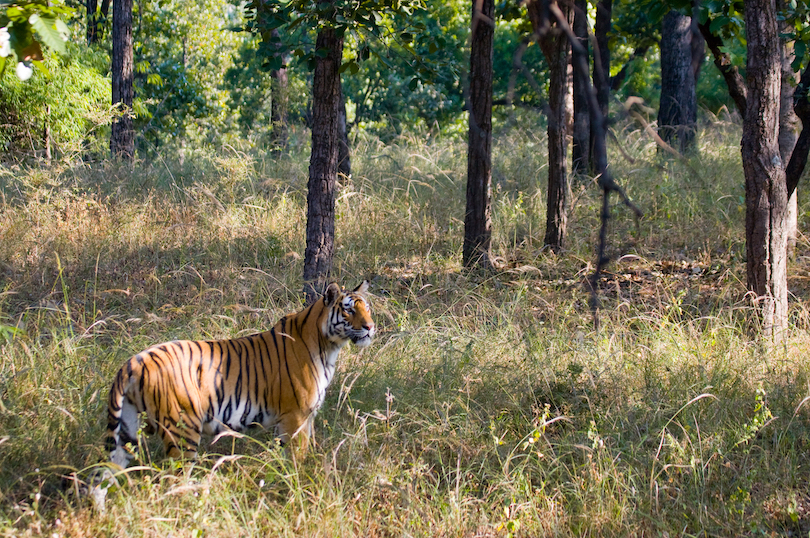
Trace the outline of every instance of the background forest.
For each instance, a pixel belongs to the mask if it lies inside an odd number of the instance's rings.
[[[554,106],[549,42],[531,15],[534,4],[498,3],[492,16],[491,267],[464,266],[472,43],[471,2],[356,2],[343,39],[340,84],[345,123],[334,196],[335,244],[330,277],[348,288],[368,278],[379,335],[368,349],[345,348],[316,425],[316,446],[307,461],[294,465],[266,432],[227,436],[203,445],[197,462],[168,462],[155,438],[143,440],[137,465],[122,473],[102,512],[87,502],[85,480],[108,457],[103,448],[107,391],[122,361],[151,344],[181,338],[226,338],[259,332],[301,306],[313,147],[315,65],[327,55],[315,45],[328,2],[222,4],[208,1],[140,0],[132,3],[132,108],[113,106],[113,4],[0,3],[0,113],[0,420],[0,536],[798,536],[810,533],[810,366],[810,242],[805,235],[810,219],[802,173],[787,266],[787,327],[778,339],[764,334],[760,304],[750,290],[747,183],[740,143],[748,128],[729,77],[747,77],[746,2],[683,3],[614,0],[605,37],[609,56],[606,144],[609,170],[643,216],[611,197],[606,263],[592,295],[604,191],[599,175],[572,160],[575,88],[568,90],[563,175],[567,192],[565,246],[553,249],[547,240]],[[678,16],[699,46],[688,54],[696,110],[687,135],[667,133],[661,120],[667,84],[670,25]],[[789,54],[782,66],[801,113],[810,31],[806,4],[779,4],[780,38]],[[131,117],[134,153],[110,156],[114,124]],[[579,1],[594,39],[600,23],[596,3]],[[793,116],[793,143],[803,125]]]

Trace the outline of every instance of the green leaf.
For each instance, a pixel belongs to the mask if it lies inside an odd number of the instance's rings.
[[[65,44],[61,34],[56,28],[56,19],[42,16],[32,15],[29,20],[37,35],[42,42],[52,49],[63,55],[66,51]]]
[[[410,43],[412,42],[414,38],[413,34],[412,34],[408,32],[404,32],[400,34],[401,39],[406,43]]]
[[[51,74],[50,72],[45,65],[44,62],[38,60],[34,60],[33,63],[39,72],[43,74],[47,78],[51,78]]]
[[[724,16],[720,16],[711,21],[710,30],[713,34],[717,34],[724,26],[728,25],[731,21],[730,17]]]
[[[148,84],[160,87],[163,85],[163,80],[161,76],[159,74],[155,73],[151,73],[147,75],[147,82]]]
[[[417,77],[414,77],[409,83],[408,87],[410,91],[414,91],[416,90],[418,86],[419,80]]]

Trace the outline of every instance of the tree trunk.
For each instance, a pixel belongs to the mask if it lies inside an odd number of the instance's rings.
[[[539,43],[549,65],[549,98],[548,137],[548,191],[546,229],[544,241],[555,253],[560,252],[565,246],[568,204],[570,196],[570,185],[568,181],[566,165],[566,146],[565,99],[568,93],[568,66],[570,62],[570,44],[566,35],[555,21],[551,29],[542,36]],[[567,3],[558,4],[569,25],[572,24],[573,12]],[[529,4],[529,10],[538,3]],[[534,24],[537,15],[532,18]]]
[[[787,206],[788,198],[785,171],[780,158],[778,141],[781,80],[781,48],[777,25],[775,0],[745,0],[745,13],[747,48],[747,109],[744,122],[741,147],[746,191],[746,239],[748,288],[753,293],[761,318],[764,335],[779,343],[787,326]]]
[[[494,0],[473,0],[471,28],[470,76],[467,186],[466,195],[465,226],[463,249],[463,263],[465,267],[479,266],[488,269],[492,267],[491,252],[491,177],[492,97],[494,38]]]
[[[588,171],[590,140],[590,125],[587,90],[589,86],[586,74],[577,69],[573,69],[573,101],[574,117],[572,133],[572,172],[576,175],[583,174]],[[583,56],[585,63],[589,64],[589,52],[587,10],[587,0],[576,0],[573,27],[573,31],[584,50]],[[578,52],[572,51],[572,65],[579,65]]]
[[[661,94],[658,121],[659,134],[664,141],[676,147],[682,154],[694,147],[696,125],[697,105],[692,49],[691,17],[686,16],[672,9],[664,18],[662,23],[661,56]]]
[[[612,9],[612,0],[600,0],[597,4],[594,32],[597,50],[594,50],[593,84],[602,116],[607,124],[609,108],[610,88],[610,52],[608,44],[608,35],[611,29]],[[594,161],[594,147],[596,133],[591,129],[590,151],[591,161],[591,170],[595,173],[598,167]]]
[[[337,181],[338,139],[338,111],[341,91],[339,69],[341,61],[343,41],[331,27],[319,30],[316,43],[316,50],[327,50],[326,57],[316,56],[316,64],[313,77],[312,104],[312,143],[309,173],[307,204],[306,244],[303,277],[307,303],[312,303],[325,290],[331,270],[334,246],[335,220],[335,186]]]
[[[799,82],[791,65],[795,57],[792,45],[780,40],[781,58],[781,91],[779,129],[779,147],[781,159],[785,167],[790,160],[798,139],[802,124],[794,110],[793,102],[796,84]],[[789,194],[787,224],[787,252],[788,258],[792,258],[796,246],[798,231],[798,205],[797,194],[795,190]],[[789,29],[785,20],[781,17],[778,21],[779,33],[784,35]],[[777,6],[780,12],[785,8],[785,0],[777,0]]]
[[[339,135],[338,168],[339,178],[343,178],[346,183],[351,177],[351,152],[349,140],[349,127],[347,119],[347,114],[344,96],[341,90],[340,101],[338,111],[339,117],[338,121]]]
[[[288,144],[288,129],[287,116],[288,94],[288,79],[287,68],[288,56],[279,51],[274,54],[282,56],[282,67],[279,69],[275,69],[270,72],[272,82],[271,89],[271,119],[272,123],[271,140],[271,153],[276,156],[286,149]],[[281,46],[278,29],[273,29],[271,33],[273,37],[273,41],[277,43],[280,49]]]
[[[693,0],[692,5],[692,14],[690,27],[691,39],[691,60],[693,77],[696,84],[700,77],[700,73],[705,60],[705,40],[700,31],[698,24],[700,13],[700,0]]]
[[[114,106],[118,105],[121,115],[116,118],[112,124],[110,145],[113,158],[117,158],[131,160],[134,156],[134,133],[132,116],[133,92],[133,45],[132,22],[132,0],[117,0],[113,6],[113,20],[112,39],[113,43],[111,72],[112,76],[112,102]]]
[[[98,42],[98,7],[97,0],[86,0],[85,7],[86,5],[86,16],[87,22],[86,39],[88,45],[92,45]]]

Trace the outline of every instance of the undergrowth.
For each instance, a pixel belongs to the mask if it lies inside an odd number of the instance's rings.
[[[600,330],[595,332],[583,283],[592,270],[600,200],[593,180],[574,181],[569,246],[560,256],[543,249],[545,138],[526,131],[503,129],[494,143],[494,250],[500,268],[490,275],[460,269],[466,161],[463,143],[406,136],[386,145],[362,136],[354,144],[354,176],[338,190],[335,278],[347,287],[369,278],[379,335],[371,348],[343,350],[337,378],[317,419],[316,448],[300,467],[284,457],[267,431],[221,437],[204,446],[196,462],[168,462],[154,439],[144,440],[138,465],[120,476],[104,514],[94,510],[80,492],[90,470],[107,457],[102,447],[107,391],[121,362],[150,344],[180,338],[226,338],[263,330],[283,314],[300,308],[307,165],[305,144],[279,159],[233,148],[188,152],[182,164],[167,157],[127,167],[105,162],[0,171],[0,534],[40,536],[683,536],[796,535],[810,531],[808,408],[808,241],[801,235],[790,271],[792,330],[784,348],[771,349],[752,338],[753,315],[744,296],[744,207],[737,126],[716,120],[702,131],[700,152],[686,164],[662,160],[644,133],[627,124],[615,136],[631,159],[612,155],[614,173],[646,215],[637,223],[618,205],[610,232],[616,257],[600,289]],[[807,229],[807,207],[800,207],[800,229]]]

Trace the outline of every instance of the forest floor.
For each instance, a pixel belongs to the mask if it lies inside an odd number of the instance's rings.
[[[78,493],[89,472],[107,457],[103,449],[107,391],[122,361],[151,344],[176,339],[226,338],[260,331],[301,306],[307,164],[306,143],[278,161],[253,150],[188,151],[183,164],[164,156],[127,167],[107,162],[0,167],[0,536],[703,536],[801,536],[810,532],[810,365],[810,240],[810,206],[800,203],[798,241],[789,269],[791,327],[784,346],[772,347],[756,339],[756,322],[745,294],[744,195],[737,125],[716,119],[701,130],[699,152],[686,163],[663,160],[645,134],[629,124],[616,133],[630,159],[611,154],[613,172],[645,215],[638,223],[619,205],[614,205],[610,239],[614,257],[600,288],[599,330],[594,325],[584,282],[593,270],[601,194],[592,180],[575,181],[567,249],[559,256],[542,249],[545,215],[545,137],[515,129],[498,133],[494,142],[493,246],[500,267],[492,274],[461,269],[466,149],[459,141],[406,136],[387,144],[361,136],[353,148],[353,178],[342,183],[337,202],[337,244],[333,277],[348,288],[368,278],[379,335],[369,348],[346,347],[316,425],[316,446],[307,460],[294,466],[265,431],[205,443],[196,462],[169,462],[154,438],[142,443],[138,465],[125,473],[100,514]]]

